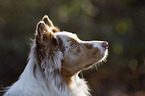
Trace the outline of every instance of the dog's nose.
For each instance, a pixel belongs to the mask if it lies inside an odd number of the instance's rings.
[[[107,49],[109,46],[108,42],[104,41],[102,44],[102,48],[103,47]]]

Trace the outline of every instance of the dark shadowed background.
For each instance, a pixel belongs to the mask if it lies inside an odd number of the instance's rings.
[[[34,38],[35,28],[37,23],[46,13],[57,27],[58,26],[61,30],[65,30],[73,32],[77,34],[80,39],[85,40],[105,40],[109,42],[109,56],[107,59],[108,61],[102,65],[99,66],[98,70],[94,69],[88,70],[83,72],[83,77],[87,80],[90,87],[92,89],[91,94],[94,96],[145,96],[145,0],[0,0],[0,85],[1,89],[4,87],[9,86],[15,81],[16,81],[24,69],[27,63],[27,60],[30,48],[30,38]]]

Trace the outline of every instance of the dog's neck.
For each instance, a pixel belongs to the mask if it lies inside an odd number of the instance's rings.
[[[25,69],[20,78],[20,81],[24,81],[27,83],[23,86],[26,86],[31,88],[31,87],[36,89],[37,88],[39,89],[41,87],[43,88],[45,92],[49,94],[51,93],[55,93],[56,95],[57,96],[72,96],[72,92],[69,90],[71,90],[70,88],[65,81],[60,75],[60,72],[54,69],[53,70],[54,65],[52,66],[46,66],[51,64],[44,65],[40,65],[40,62],[37,57],[35,51],[36,53],[35,49],[32,48],[30,54],[29,61]],[[50,63],[46,58],[46,61],[42,62],[43,64],[46,63]],[[60,63],[58,62],[60,61],[56,62],[54,63]],[[29,85],[26,84],[29,83]],[[41,69],[44,68],[46,69]],[[48,95],[43,95],[46,96]],[[54,57],[53,59],[55,59]],[[35,82],[37,83],[34,83]],[[68,95],[65,95],[66,94]]]
[[[40,65],[40,61],[38,61],[38,59],[35,52],[36,52],[35,47],[32,47],[30,54],[29,61],[24,71],[21,76],[19,81],[21,82],[25,82],[23,86],[30,88],[34,88],[34,92],[36,92],[36,90],[42,90],[48,94],[52,93],[54,96],[54,92],[56,96],[80,96],[80,93],[82,95],[81,96],[88,96],[89,92],[88,93],[88,88],[86,82],[78,77],[78,74],[75,75],[70,77],[68,76],[66,76],[60,72],[59,71],[61,70],[57,70],[53,69],[54,65],[52,66],[46,66],[51,64],[47,60],[42,63],[45,65]],[[60,63],[62,62],[56,60],[55,63]],[[71,78],[71,83],[68,83],[68,79],[69,81]],[[43,63],[49,63],[47,65],[45,64]],[[37,93],[42,92],[43,91],[41,91],[40,91]],[[47,95],[43,94],[45,95],[43,96],[49,96]],[[57,59],[59,58],[57,57],[56,57]],[[42,69],[45,68],[47,69]],[[53,59],[55,59],[54,57]],[[83,92],[81,93],[79,92]],[[41,94],[43,93],[39,93]],[[59,54],[60,56],[60,53]],[[57,55],[58,57],[58,54]]]

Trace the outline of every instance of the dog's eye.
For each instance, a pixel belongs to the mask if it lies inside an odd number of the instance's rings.
[[[73,48],[76,48],[78,44],[75,42],[73,42],[72,45]]]

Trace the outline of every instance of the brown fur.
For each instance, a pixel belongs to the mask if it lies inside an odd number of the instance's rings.
[[[54,52],[53,51],[57,50],[61,50],[62,54],[63,52],[64,57],[62,61],[61,68],[61,75],[67,83],[70,83],[71,81],[71,77],[73,76],[81,70],[83,70],[90,67],[91,66],[95,64],[93,63],[99,62],[99,60],[104,56],[102,55],[101,55],[100,51],[98,48],[94,48],[93,45],[88,43],[90,41],[86,42],[82,42],[75,34],[73,37],[65,36],[66,35],[59,36],[55,36],[53,32],[52,28],[56,28],[53,24],[49,19],[48,16],[44,16],[42,20],[44,21],[40,21],[37,26],[39,27],[36,29],[37,33],[36,35],[37,53],[39,54],[39,58],[43,59],[46,55],[48,58],[50,54]],[[58,31],[60,30],[55,29]],[[63,38],[64,40],[61,39]]]

